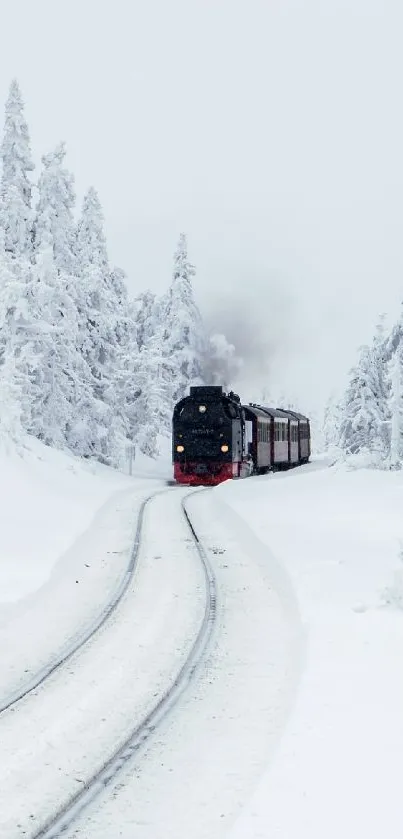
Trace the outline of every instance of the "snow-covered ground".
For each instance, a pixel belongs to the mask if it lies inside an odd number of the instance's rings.
[[[0,468],[1,472],[0,511],[0,619],[7,609],[7,604],[15,603],[41,587],[48,579],[58,560],[72,544],[89,526],[97,510],[116,492],[133,487],[133,483],[128,476],[95,463],[82,461],[74,457],[42,445],[33,438],[26,438],[25,443],[17,448],[10,442],[0,442]],[[169,473],[167,469],[151,462],[140,455],[133,466],[137,478],[146,479],[152,477],[165,479]]]
[[[93,839],[147,837],[171,839],[264,839],[340,839],[399,837],[403,834],[403,818],[400,803],[400,758],[403,751],[403,475],[345,468],[318,458],[307,466],[282,474],[227,483],[192,497],[189,510],[209,553],[219,585],[219,620],[210,653],[186,695],[115,785],[102,795],[66,836]],[[0,778],[2,839],[17,839],[77,785],[112,751],[179,667],[201,614],[200,572],[177,508],[184,491],[176,488],[155,500],[146,522],[146,542],[137,577],[112,625],[63,673],[0,720],[2,751]],[[21,456],[2,453],[3,491],[0,549],[1,691],[13,685],[21,669],[37,666],[102,607],[126,566],[140,502],[172,475],[168,457],[162,465],[136,461],[133,478],[50,451],[35,443]]]
[[[0,660],[0,707],[17,688],[55,656],[64,650],[70,639],[91,623],[109,601],[126,567],[133,542],[138,510],[142,500],[156,488],[164,486],[165,471],[141,456],[135,466],[140,477],[132,478],[97,464],[84,462],[27,438],[24,444],[17,449],[11,444],[0,449],[1,491],[0,508],[0,642],[2,653]]]
[[[367,470],[351,471],[342,466],[315,472],[310,465],[294,473],[260,478],[248,483],[226,484],[216,493],[246,520],[288,573],[299,601],[305,642],[305,665],[297,696],[296,705],[278,749],[256,791],[231,834],[231,839],[255,839],[271,836],[281,839],[347,839],[403,836],[400,765],[403,752],[403,474]]]

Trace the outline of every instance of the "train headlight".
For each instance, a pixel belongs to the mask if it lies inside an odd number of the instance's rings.
[[[221,451],[224,453],[227,453],[229,450],[229,446],[227,444],[223,444],[221,447]]]
[[[200,413],[205,413],[206,411],[206,406],[204,405],[199,405],[199,408],[198,409]]]
[[[176,447],[176,451],[179,453],[183,453],[184,451],[184,446],[182,445],[177,445]]]

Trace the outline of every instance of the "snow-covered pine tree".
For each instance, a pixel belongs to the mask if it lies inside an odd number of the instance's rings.
[[[351,379],[341,406],[340,415],[340,431],[339,446],[346,454],[356,454],[360,452],[367,452],[373,460],[374,465],[379,465],[387,456],[389,452],[389,424],[390,418],[387,399],[386,368],[381,350],[382,343],[379,330],[371,347],[365,345],[361,349],[358,365],[351,371]]]
[[[195,274],[195,267],[188,261],[187,242],[185,234],[181,234],[174,256],[174,264],[171,284],[166,294],[162,298],[160,308],[160,326],[159,331],[163,357],[169,360],[170,366],[174,372],[173,377],[172,403],[176,402],[187,393],[190,385],[203,383],[203,360],[206,355],[206,338],[201,316],[194,298],[192,278]]]
[[[117,406],[114,382],[117,377],[122,351],[121,344],[129,330],[128,323],[130,319],[122,272],[115,269],[111,271],[109,267],[101,204],[94,188],[90,188],[84,199],[82,213],[77,229],[76,242],[77,269],[78,277],[76,303],[79,315],[79,345],[82,356],[91,373],[94,399],[95,415],[92,422],[93,438],[89,443],[88,456],[94,456],[106,463],[116,462],[117,452],[123,446],[126,433],[126,419]]]
[[[119,370],[119,402],[124,405],[124,414],[128,421],[128,436],[135,447],[148,456],[155,457],[158,453],[158,435],[167,433],[167,429],[171,427],[172,415],[172,389],[173,371],[166,367],[170,362],[162,356],[158,338],[154,337],[138,351],[136,343],[131,353],[127,355],[125,367]]]
[[[334,451],[338,446],[340,439],[340,429],[341,423],[339,399],[334,391],[329,397],[325,405],[323,416],[323,420],[321,432],[323,438],[324,448],[325,451]]]
[[[18,82],[14,79],[11,84],[5,110],[5,122],[4,133],[0,151],[2,162],[1,201],[1,211],[0,222],[4,232],[4,241],[6,252],[17,257],[29,257],[32,246],[32,229],[31,186],[28,175],[34,168],[31,156],[28,127],[24,115],[24,106]]]
[[[399,343],[390,363],[391,383],[391,392],[389,404],[391,419],[390,460],[390,466],[392,469],[401,468],[403,461],[403,345]]]
[[[36,252],[51,247],[53,251],[55,267],[69,275],[75,274],[76,262],[74,251],[74,224],[73,211],[75,203],[74,176],[63,166],[66,153],[65,144],[61,142],[54,151],[42,157],[43,168],[38,183],[39,198],[36,209],[36,216],[34,224],[34,248]]]
[[[79,451],[72,445],[75,435],[73,430],[78,422],[82,426],[83,415],[91,424],[92,394],[92,381],[89,369],[82,358],[78,345],[78,313],[74,298],[75,289],[70,277],[59,270],[55,263],[53,247],[36,251],[34,263],[31,268],[36,303],[37,319],[31,340],[27,344],[27,356],[31,363],[31,380],[36,384],[35,395],[30,398],[30,415],[25,418],[24,424],[27,431],[46,443],[59,448],[72,448],[76,454],[86,454],[86,449]]]
[[[15,443],[19,441],[22,432],[21,413],[21,406],[24,384],[19,378],[15,360],[15,347],[18,342],[16,320],[18,320],[17,310],[22,291],[22,284],[10,266],[10,259],[4,249],[4,232],[0,227],[0,403],[1,407],[0,416],[0,435],[3,442],[12,439]]]
[[[76,250],[78,261],[82,269],[92,265],[106,273],[108,266],[108,258],[104,228],[104,221],[102,209],[98,194],[94,187],[90,187],[84,197],[81,216],[77,226],[76,239]]]
[[[144,346],[155,336],[160,326],[159,317],[159,313],[160,301],[158,301],[155,294],[150,291],[146,291],[137,296],[131,304],[131,309],[133,320],[135,325],[137,345],[139,350]]]

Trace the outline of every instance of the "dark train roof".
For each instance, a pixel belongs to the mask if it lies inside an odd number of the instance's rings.
[[[289,409],[275,408],[264,405],[258,405],[254,403],[249,403],[249,405],[243,407],[259,416],[265,416],[269,415],[273,418],[283,418],[305,422],[309,422],[308,418],[300,413]]]
[[[294,411],[290,409],[287,409],[287,413],[299,420],[305,422],[309,422],[308,417],[305,416],[298,412]]]
[[[244,409],[250,412],[259,417],[267,418],[267,416],[274,418],[278,417],[281,418],[286,417],[285,412],[280,409],[271,408],[264,406],[257,405],[253,403],[247,405],[243,405]]]

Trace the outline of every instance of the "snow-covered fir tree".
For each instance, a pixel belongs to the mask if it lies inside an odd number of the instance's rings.
[[[102,209],[98,194],[94,187],[90,187],[84,197],[81,216],[77,226],[76,241],[76,251],[78,260],[82,269],[92,265],[101,270],[106,271],[108,267],[108,258],[106,240],[104,229],[104,221]]]
[[[159,328],[159,302],[155,294],[149,291],[146,291],[137,296],[131,305],[132,316],[135,324],[137,345],[139,350],[154,338]]]
[[[79,347],[92,378],[95,413],[92,424],[92,432],[88,436],[88,456],[95,456],[107,463],[116,459],[118,447],[124,446],[127,430],[127,422],[122,412],[116,404],[113,383],[122,355],[121,343],[127,330],[122,322],[128,320],[127,301],[121,274],[109,267],[101,204],[95,189],[90,188],[84,199],[81,217],[77,226],[76,243],[76,254],[78,266],[78,278],[76,304],[79,318]]]
[[[63,166],[66,153],[65,144],[61,142],[54,151],[42,157],[43,168],[38,183],[39,198],[36,209],[36,216],[34,224],[34,246],[35,252],[51,247],[53,251],[55,265],[59,270],[71,275],[76,270],[75,245],[75,225],[73,213],[75,203],[74,176]]]
[[[159,312],[160,328],[160,337],[163,357],[169,360],[175,371],[175,379],[173,388],[172,399],[176,402],[187,393],[190,385],[203,383],[203,360],[206,354],[206,335],[201,316],[194,297],[192,278],[195,274],[195,269],[188,259],[186,235],[182,233],[179,239],[178,245],[174,255],[174,264],[171,284],[167,292],[162,299]]]
[[[379,465],[389,454],[389,424],[390,420],[387,397],[387,372],[382,353],[382,338],[379,330],[372,346],[362,346],[358,363],[351,373],[350,382],[340,408],[340,429],[339,446],[347,454],[356,454],[360,452],[366,452],[373,458],[374,464]]]
[[[391,468],[400,468],[403,462],[403,344],[399,344],[390,363],[390,373],[391,391],[389,403],[391,422],[390,449],[390,464]]]
[[[25,383],[21,379],[18,372],[15,357],[15,347],[19,345],[18,324],[19,316],[18,311],[24,290],[24,284],[11,268],[10,259],[4,249],[4,231],[0,229],[0,406],[0,433],[3,439],[9,437],[15,441],[20,437],[22,429],[21,417]]]
[[[4,245],[7,252],[14,256],[29,256],[32,245],[32,214],[31,197],[32,187],[29,178],[29,173],[35,168],[31,157],[30,142],[28,128],[24,115],[24,106],[18,82],[14,79],[11,84],[5,110],[5,122],[3,139],[0,149],[2,164],[0,223],[4,231]]]
[[[156,336],[138,350],[136,345],[126,359],[126,366],[119,371],[119,380],[120,402],[124,404],[124,413],[129,424],[128,435],[133,445],[146,455],[154,457],[159,453],[158,436],[169,433],[172,421],[172,394],[175,371],[172,363],[162,355],[160,342]]]
[[[340,440],[340,427],[341,423],[339,397],[335,392],[332,392],[325,405],[323,416],[322,428],[321,432],[323,438],[324,450],[329,450],[333,451],[337,447]]]

